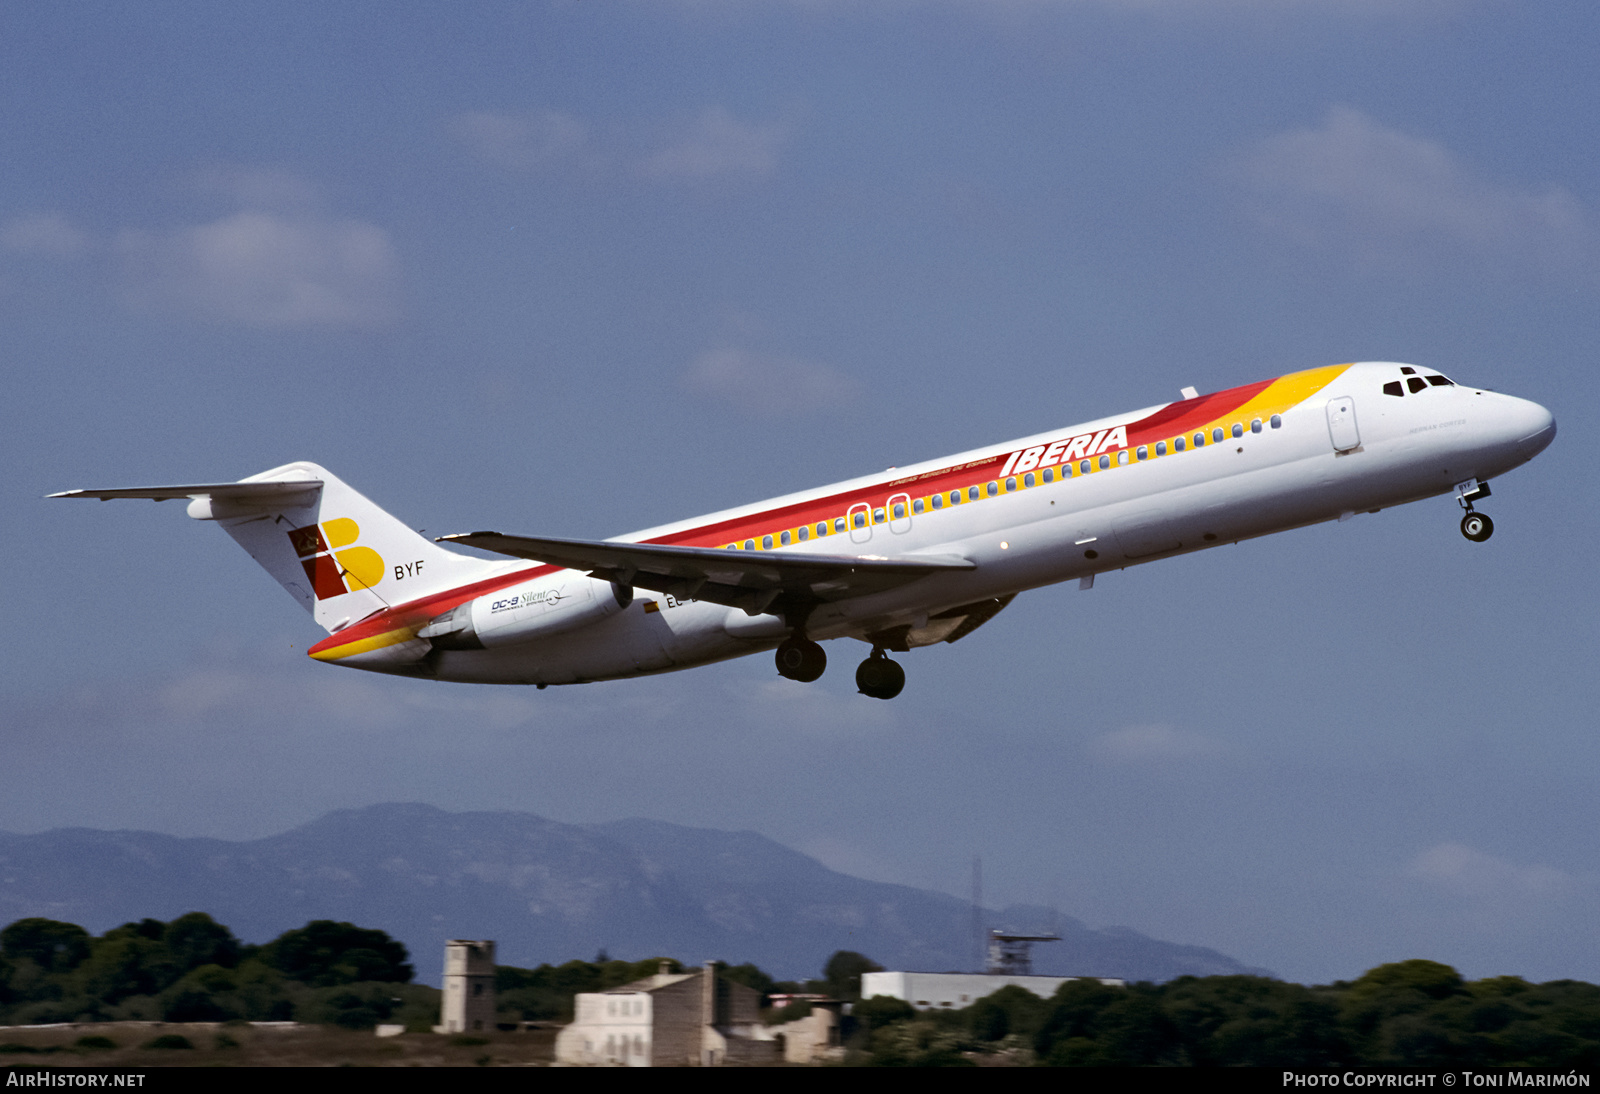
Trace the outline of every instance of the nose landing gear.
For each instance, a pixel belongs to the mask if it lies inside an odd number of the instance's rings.
[[[1463,536],[1472,542],[1482,542],[1488,540],[1493,533],[1494,527],[1492,520],[1486,515],[1476,512],[1473,505],[1474,501],[1490,496],[1491,492],[1488,483],[1475,480],[1468,480],[1456,486],[1456,496],[1459,503],[1465,511],[1460,526]]]
[[[817,643],[803,637],[795,637],[787,640],[777,648],[775,659],[777,671],[783,677],[807,683],[817,680],[825,671],[827,660],[824,649]]]
[[[1482,542],[1488,540],[1493,532],[1493,522],[1488,516],[1470,510],[1462,519],[1460,527],[1463,535],[1468,539],[1475,542]]]
[[[875,698],[887,700],[895,697],[902,691],[905,683],[905,676],[903,668],[885,655],[882,649],[875,647],[870,656],[859,665],[856,674],[856,681],[860,693]]]

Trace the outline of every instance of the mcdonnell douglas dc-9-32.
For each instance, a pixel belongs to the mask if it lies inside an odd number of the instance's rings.
[[[1551,412],[1534,402],[1462,385],[1427,367],[1373,362],[1317,368],[1202,396],[1186,387],[1181,400],[602,541],[540,538],[481,531],[428,540],[314,463],[295,462],[230,483],[68,491],[51,497],[188,499],[188,516],[218,523],[330,633],[308,653],[326,663],[432,680],[548,686],[662,673],[775,648],[777,672],[795,681],[815,681],[827,666],[821,641],[848,636],[872,647],[855,674],[860,693],[885,700],[901,693],[906,674],[887,654],[960,639],[991,619],[1023,591],[1075,579],[1087,589],[1102,572],[1451,493],[1464,511],[1460,530],[1470,541],[1488,540],[1494,525],[1474,504],[1490,495],[1489,480],[1531,459],[1551,443],[1557,429]],[[497,562],[448,549],[456,543],[511,557]]]

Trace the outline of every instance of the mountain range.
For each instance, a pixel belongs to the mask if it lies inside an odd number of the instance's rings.
[[[966,969],[973,963],[972,905],[946,894],[851,877],[756,833],[700,829],[641,819],[572,826],[522,812],[448,812],[422,804],[386,804],[335,812],[278,835],[245,842],[75,828],[25,835],[0,833],[0,924],[36,915],[76,923],[95,933],[143,916],[169,920],[189,911],[205,911],[246,941],[262,942],[316,918],[382,928],[408,946],[421,980],[437,983],[446,938],[495,939],[501,963],[525,966],[594,956],[598,951],[633,960],[664,954],[693,964],[710,959],[755,963],[777,978],[812,978],[834,950],[858,950],[891,969],[935,971]],[[989,925],[1058,932],[1062,941],[1035,945],[1035,972],[1162,981],[1182,975],[1261,973],[1211,949],[1159,941],[1125,928],[1093,929],[1052,909],[1018,906],[984,912]]]

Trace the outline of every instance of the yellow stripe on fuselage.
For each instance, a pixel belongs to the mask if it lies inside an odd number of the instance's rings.
[[[416,632],[411,628],[400,628],[318,652],[310,652],[309,656],[322,661],[335,661],[402,643],[414,639]]]
[[[1274,414],[1281,414],[1310,398],[1330,384],[1352,366],[1348,363],[1301,371],[1277,378],[1256,396],[1223,417],[1206,424],[1205,429],[1238,422],[1248,427],[1251,420],[1258,417],[1268,419]]]

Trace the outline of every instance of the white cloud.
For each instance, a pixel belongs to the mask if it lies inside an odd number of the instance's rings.
[[[775,417],[793,413],[843,407],[857,396],[859,388],[855,381],[827,365],[793,358],[755,353],[731,347],[704,352],[692,362],[684,377],[685,386],[693,391],[727,401],[745,411],[763,417]]]
[[[1293,130],[1270,137],[1234,165],[1237,175],[1251,192],[1255,214],[1264,225],[1308,245],[1352,249],[1361,258],[1394,266],[1466,251],[1487,260],[1516,262],[1564,273],[1593,261],[1597,236],[1593,217],[1569,191],[1555,185],[1540,189],[1506,186],[1480,178],[1442,144],[1388,128],[1350,107],[1334,107],[1320,127]]]
[[[208,223],[162,232],[123,230],[115,242],[124,261],[126,297],[136,305],[187,313],[201,318],[273,328],[380,326],[394,319],[400,262],[386,232],[372,224],[309,213],[292,214],[246,209]]]
[[[194,179],[197,188],[203,192],[221,195],[246,208],[263,209],[291,209],[317,206],[321,200],[320,190],[309,180],[295,173],[279,169],[232,165],[209,168],[198,172]]]
[[[588,140],[588,129],[584,123],[570,115],[551,110],[539,110],[521,114],[501,114],[486,112],[470,112],[455,117],[452,127],[455,133],[473,152],[486,161],[515,169],[534,170],[550,167],[572,159],[583,150]]]
[[[109,268],[126,302],[138,308],[181,313],[208,320],[271,328],[377,327],[396,318],[401,263],[387,233],[376,225],[323,212],[319,191],[310,181],[287,171],[222,166],[199,172],[189,180],[199,192],[223,197],[238,210],[206,222],[162,229],[125,228],[98,238],[56,212],[39,212],[0,223],[0,247],[23,255],[68,260],[109,249],[118,261]]]
[[[1122,763],[1161,763],[1185,760],[1215,753],[1219,749],[1214,741],[1202,735],[1165,725],[1142,725],[1126,727],[1100,736],[1089,742],[1088,749],[1091,755],[1103,761]]]
[[[41,212],[8,220],[0,229],[0,246],[19,253],[59,259],[71,259],[84,253],[92,247],[93,241],[88,233],[76,227],[64,216],[58,213]]]
[[[740,123],[723,107],[709,107],[675,140],[643,161],[639,168],[645,176],[665,179],[698,180],[734,176],[769,177],[776,169],[779,151],[786,138],[784,126]]]
[[[1561,871],[1544,865],[1520,866],[1489,855],[1462,844],[1449,842],[1439,844],[1424,851],[1413,860],[1410,870],[1412,875],[1438,885],[1459,895],[1481,900],[1511,900],[1546,899],[1565,895],[1574,888],[1575,879]]]
[[[662,182],[700,182],[719,179],[764,178],[773,174],[788,133],[786,125],[742,122],[722,106],[710,106],[691,119],[653,131],[642,127],[614,127],[597,137],[591,123],[567,113],[545,109],[517,113],[467,112],[451,120],[452,132],[478,159],[529,173],[575,167],[616,172]]]

